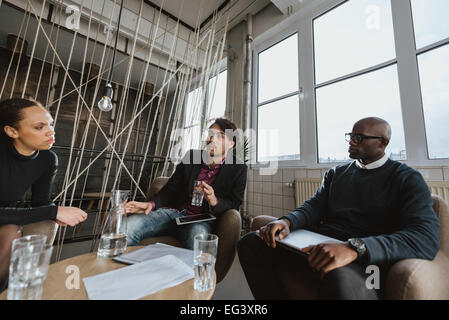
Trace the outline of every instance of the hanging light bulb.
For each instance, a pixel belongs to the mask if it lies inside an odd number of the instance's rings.
[[[104,93],[102,98],[98,103],[98,107],[101,111],[106,112],[107,112],[111,111],[113,107],[112,102],[113,91],[112,86],[110,83],[108,83],[105,88]]]

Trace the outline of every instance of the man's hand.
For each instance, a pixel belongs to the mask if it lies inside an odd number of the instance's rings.
[[[307,259],[311,268],[316,272],[320,272],[322,278],[328,273],[333,270],[343,267],[351,263],[356,260],[358,256],[356,251],[347,244],[343,243],[325,243],[314,246],[309,246],[300,250],[309,254]]]
[[[152,204],[149,202],[141,202],[131,201],[126,204],[126,213],[144,213],[147,215],[149,214],[152,209]]]
[[[57,211],[57,215],[55,221],[57,223],[62,226],[66,226],[69,225],[73,227],[74,226],[83,221],[87,219],[87,213],[80,209],[75,207],[67,207],[59,206]]]
[[[290,222],[286,219],[281,219],[279,220],[273,221],[264,226],[259,229],[259,236],[265,241],[267,245],[273,248],[277,247],[276,246],[275,237],[277,233],[279,233],[278,238],[281,240],[288,236],[290,232]]]
[[[214,190],[212,187],[203,181],[201,183],[202,190],[203,189],[205,199],[206,199],[211,207],[215,207],[218,203],[218,201],[215,195]]]

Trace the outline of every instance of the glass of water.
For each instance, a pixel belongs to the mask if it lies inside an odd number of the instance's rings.
[[[11,257],[9,271],[9,280],[7,298],[9,300],[40,300],[42,296],[44,282],[47,275],[50,260],[52,255],[53,247],[49,245],[31,245],[20,248],[17,248],[12,252]]]
[[[38,245],[43,246],[45,245],[47,241],[47,235],[43,235],[39,234],[41,235],[30,235],[18,238],[13,240],[12,245],[12,251],[10,252],[14,252],[17,248],[18,249],[26,247],[30,247]]]
[[[195,180],[194,183],[191,206],[192,205],[193,206],[202,206],[202,205],[204,194],[203,190],[201,186],[201,181],[199,181]]]
[[[127,217],[125,208],[130,191],[126,190],[113,190],[111,197],[111,207],[104,225],[101,236],[97,255],[101,257],[112,257],[117,256],[125,252],[127,247],[126,243],[127,233]]]
[[[214,271],[217,252],[218,242],[218,236],[211,234],[199,234],[194,237],[194,272],[195,276],[194,281],[194,290],[202,292],[208,291],[212,289],[214,284]]]

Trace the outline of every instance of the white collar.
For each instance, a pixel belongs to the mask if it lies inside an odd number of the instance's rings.
[[[380,167],[383,166],[388,160],[389,158],[385,153],[384,156],[380,159],[367,165],[362,164],[359,160],[356,160],[355,162],[358,167],[362,169],[369,170],[375,169]]]

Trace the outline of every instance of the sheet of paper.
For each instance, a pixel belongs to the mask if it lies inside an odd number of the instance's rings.
[[[94,300],[133,300],[141,298],[163,289],[175,286],[194,277],[193,269],[179,259],[172,255],[167,255],[162,257],[138,263],[119,269],[89,277],[83,279],[89,299]]]
[[[156,243],[134,251],[120,256],[113,259],[114,261],[123,262],[121,263],[132,264],[142,262],[147,260],[152,259],[158,258],[167,255],[172,255],[178,258],[186,264],[192,268],[193,268],[193,250],[186,249],[172,246],[160,243]]]

